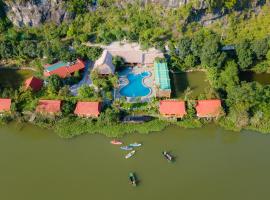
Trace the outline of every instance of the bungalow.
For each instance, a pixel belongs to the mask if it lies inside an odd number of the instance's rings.
[[[62,78],[65,78],[70,76],[77,71],[79,71],[85,68],[85,64],[83,60],[77,59],[78,60],[74,63],[71,63],[59,62],[52,65],[46,65],[44,68],[44,76],[47,77],[48,77],[55,74]]]
[[[3,112],[9,112],[11,109],[11,99],[7,99],[1,98],[0,101],[0,113]]]
[[[43,84],[43,80],[37,78],[33,76],[29,78],[25,81],[25,88],[28,89],[30,88],[34,91],[38,91],[42,88]]]
[[[36,108],[36,112],[43,114],[57,114],[61,112],[61,100],[39,100],[38,106]]]
[[[184,101],[174,100],[161,100],[159,104],[159,110],[160,114],[164,116],[165,117],[170,117],[183,118],[186,113],[185,103]]]
[[[104,75],[114,74],[115,70],[115,66],[113,65],[112,60],[113,56],[106,50],[104,50],[100,58],[96,61],[94,65],[93,70],[96,70],[99,74]]]
[[[100,115],[101,109],[101,102],[78,102],[75,109],[74,114],[75,114],[81,117],[98,117]]]
[[[149,66],[153,66],[154,62],[157,57],[162,58],[164,58],[164,54],[161,51],[154,48],[151,48],[147,50],[142,50],[141,46],[137,43],[128,43],[114,42],[104,48],[113,56],[118,56],[122,57],[127,65],[133,65],[142,66],[144,65]]]
[[[216,117],[220,116],[222,107],[221,104],[221,100],[217,99],[213,99],[215,100],[198,100],[197,103],[196,107],[197,115],[200,118],[209,118]]]

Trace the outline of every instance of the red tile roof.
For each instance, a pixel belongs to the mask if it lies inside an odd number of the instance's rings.
[[[67,68],[69,72],[69,73],[73,73],[82,69],[84,69],[85,65],[85,64],[82,60],[78,59],[77,58],[77,62],[73,65],[72,65]]]
[[[38,106],[36,108],[36,112],[43,113],[53,114],[60,113],[61,111],[61,100],[39,100]]]
[[[0,112],[5,112],[10,111],[11,107],[11,99],[0,99]]]
[[[76,110],[75,108],[74,114],[79,115],[77,116],[88,117],[98,117],[100,115],[101,109],[101,103],[99,102],[78,102],[76,106]]]
[[[70,74],[67,69],[67,67],[62,67],[58,68],[54,70],[49,72],[45,71],[44,72],[44,76],[48,77],[52,75],[57,75],[61,78],[65,78],[69,76]]]
[[[31,88],[32,88],[33,91],[38,91],[42,88],[43,84],[43,80],[37,78],[33,76],[31,77],[25,81],[25,85],[26,89]]]
[[[196,109],[198,118],[199,117],[216,117],[220,115],[221,109],[221,100],[217,99],[213,99],[215,100],[198,100],[197,102]]]
[[[182,117],[186,114],[185,103],[184,101],[174,100],[161,100],[160,103],[159,108],[160,114],[167,116],[171,116]]]
[[[77,59],[76,63],[72,65],[68,66],[63,66],[56,69],[52,71],[46,71],[46,68],[50,67],[48,66],[50,65],[45,65],[45,67],[43,75],[46,77],[48,77],[55,74],[56,75],[57,75],[61,78],[65,78],[69,76],[70,76],[70,74],[85,68],[85,64],[82,60],[78,59]]]

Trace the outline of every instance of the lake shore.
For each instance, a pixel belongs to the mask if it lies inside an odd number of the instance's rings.
[[[124,123],[120,122],[116,123],[105,124],[101,122],[92,120],[93,119],[78,118],[74,116],[59,118],[56,120],[47,118],[46,120],[42,119],[35,120],[35,122],[29,123],[35,126],[47,130],[51,130],[57,134],[61,138],[66,139],[70,139],[78,136],[85,135],[101,134],[109,138],[121,138],[127,135],[136,133],[144,135],[147,135],[154,132],[159,132],[172,127],[179,128],[183,128],[188,130],[197,129],[203,129],[207,126],[213,124],[220,128],[238,133],[244,130],[248,130],[255,131],[262,134],[267,134],[269,133],[267,129],[249,126],[240,128],[238,128],[235,126],[229,126],[224,123],[224,118],[217,120],[193,119],[186,119],[178,121],[174,121],[162,119],[155,119],[151,121],[142,123]],[[21,126],[24,126],[24,124],[28,124],[29,122],[19,120],[12,120],[4,122],[0,120],[0,127],[8,125],[10,123],[16,123]]]

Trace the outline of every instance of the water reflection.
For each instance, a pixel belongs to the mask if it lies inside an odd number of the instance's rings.
[[[171,74],[172,96],[176,98],[183,98],[184,96],[184,92],[189,88],[192,92],[190,96],[191,97],[195,97],[204,92],[205,88],[209,88],[210,86],[206,79],[206,76],[204,72],[199,72],[201,71],[197,72],[191,72],[171,73]]]
[[[257,73],[250,71],[246,71],[244,72],[240,72],[239,77],[241,81],[243,81],[250,82],[255,81],[261,84],[266,85],[270,84],[270,74],[268,73]]]

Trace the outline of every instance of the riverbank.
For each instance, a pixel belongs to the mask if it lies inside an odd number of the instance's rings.
[[[70,139],[78,136],[85,135],[89,135],[98,134],[103,135],[109,138],[121,138],[127,135],[136,133],[144,135],[147,135],[154,132],[159,132],[172,127],[179,128],[179,129],[183,128],[187,130],[198,129],[202,129],[210,124],[214,124],[219,127],[225,130],[232,131],[238,133],[244,130],[248,130],[255,131],[262,134],[269,134],[269,125],[265,124],[265,126],[261,127],[248,126],[244,127],[238,127],[229,123],[227,119],[223,117],[217,120],[210,120],[191,118],[186,118],[182,120],[178,121],[174,121],[162,119],[155,119],[151,121],[137,124],[135,123],[107,122],[84,118],[79,118],[75,116],[69,116],[71,117],[53,118],[38,118],[33,122],[29,124],[32,124],[46,130],[50,130],[57,134],[61,138],[66,139]],[[15,122],[21,126],[29,123],[24,118],[18,118],[15,120],[10,117],[2,118],[0,116],[0,128],[6,126],[11,123]]]
[[[140,134],[148,134],[152,132],[156,132],[161,131],[168,127],[173,126],[184,128],[196,128],[203,127],[203,125],[213,122],[213,121],[200,120],[187,118],[183,120],[179,121],[160,119],[155,118],[149,122],[139,123],[124,123],[120,121],[118,122],[112,121],[108,121],[108,119],[97,119],[80,118],[75,116],[59,117],[48,117],[36,116],[35,120],[30,123],[36,126],[44,129],[51,130],[56,133],[59,137],[67,139],[82,135],[93,134],[101,134],[107,137],[116,138],[122,137],[127,134],[139,133]],[[18,116],[20,115],[12,116],[4,115],[1,117],[0,115],[0,127],[5,126],[11,123],[15,122],[22,125],[29,123],[29,116]]]
[[[138,133],[145,135],[155,132],[162,131],[169,127],[175,127],[188,129],[196,129],[205,127],[208,124],[215,124],[221,128],[238,133],[244,130],[248,130],[255,131],[262,134],[270,134],[268,124],[263,127],[257,127],[249,126],[240,128],[236,126],[232,126],[231,124],[227,124],[225,119],[218,121],[193,119],[189,119],[180,121],[168,121],[164,120],[156,119],[152,121],[139,124],[126,123],[126,124],[121,123],[109,124],[105,124],[86,119],[64,118],[52,124],[36,123],[34,124],[42,128],[46,127],[52,130],[57,133],[56,134],[62,138],[67,139],[72,138],[78,136],[85,135],[100,134],[110,138],[120,138],[128,134]]]

